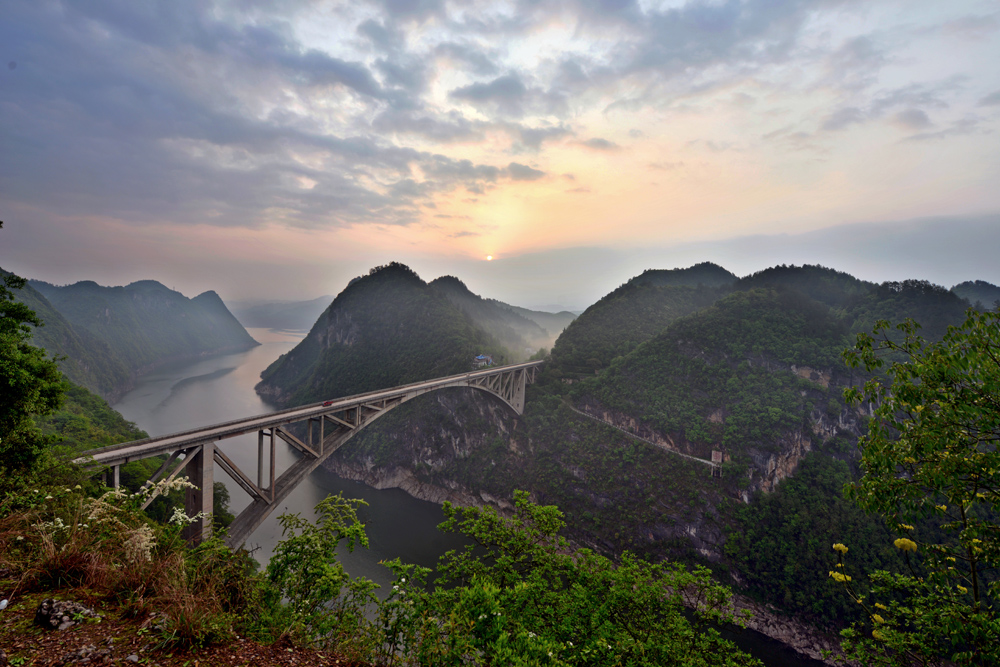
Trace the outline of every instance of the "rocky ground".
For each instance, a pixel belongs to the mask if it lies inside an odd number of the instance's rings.
[[[163,634],[158,630],[157,617],[123,618],[119,608],[81,589],[62,589],[57,592],[39,592],[16,597],[0,613],[0,667],[83,665],[143,665],[167,667],[240,667],[244,666],[277,667],[303,666],[330,667],[364,667],[335,654],[296,646],[285,640],[268,646],[244,637],[227,644],[192,650],[180,650],[165,644]]]

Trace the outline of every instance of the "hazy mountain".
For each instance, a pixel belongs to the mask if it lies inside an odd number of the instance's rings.
[[[431,282],[430,287],[446,297],[450,302],[468,315],[476,326],[494,336],[511,351],[514,360],[521,360],[525,359],[540,348],[551,346],[558,334],[552,335],[533,319],[516,311],[513,307],[496,300],[483,298],[471,292],[461,280],[452,276],[443,276]]]
[[[129,388],[136,377],[164,362],[195,358],[205,355],[246,349],[258,345],[227,309],[216,293],[209,291],[191,299],[154,281],[140,281],[124,287],[105,287],[86,281],[63,287],[32,280],[23,292],[25,300],[47,324],[36,333],[38,344],[55,354],[65,355],[70,358],[64,365],[68,377],[112,401]]]
[[[394,263],[372,269],[368,275],[352,280],[320,317],[303,341],[268,367],[262,374],[262,380],[257,386],[258,393],[281,405],[292,405],[367,391],[470,370],[475,355],[491,353],[496,359],[509,358],[510,354],[498,340],[475,325],[472,318],[455,305],[442,291],[427,284],[405,265]]]
[[[703,262],[684,269],[649,269],[628,281],[628,284],[657,286],[720,287],[731,285],[738,280],[737,276],[722,267],[710,262]]]
[[[312,300],[292,302],[237,301],[226,303],[230,310],[243,326],[296,331],[308,331],[333,300],[333,296],[325,295]]]
[[[60,357],[56,364],[68,379],[91,390],[110,400],[117,398],[123,388],[130,384],[132,373],[122,359],[115,355],[107,343],[85,329],[75,327],[54,308],[47,298],[27,283],[24,288],[15,292],[16,297],[35,312],[42,321],[44,326],[35,328],[32,338],[32,344],[44,348],[51,354]]]
[[[507,305],[513,312],[533,321],[543,328],[549,336],[551,340],[545,347],[550,347],[562,332],[570,323],[576,319],[577,315],[569,311],[563,310],[556,312],[533,310],[510,305]]]
[[[979,304],[983,308],[987,310],[991,310],[1000,306],[1000,287],[984,281],[976,280],[978,281],[967,281],[954,286],[950,290],[973,305]]]

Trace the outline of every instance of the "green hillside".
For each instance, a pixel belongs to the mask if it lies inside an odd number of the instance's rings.
[[[512,357],[499,341],[476,326],[470,317],[406,266],[393,263],[372,270],[368,275],[355,280],[337,297],[300,344],[270,365],[262,374],[262,380],[257,386],[258,393],[281,405],[292,405],[358,393],[470,370],[473,358],[480,354],[491,354],[498,361]]]
[[[710,262],[703,262],[684,269],[650,269],[631,279],[627,284],[652,286],[723,287],[730,286],[738,280],[737,276],[722,267]]]

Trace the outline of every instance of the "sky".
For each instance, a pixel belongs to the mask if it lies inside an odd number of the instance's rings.
[[[61,285],[87,279],[112,286],[152,278],[191,296],[212,288],[226,299],[306,299],[339,292],[351,278],[389,260],[407,263],[426,279],[453,273],[480,294],[520,305],[582,308],[642,270],[715,261],[741,276],[780,263],[821,263],[869,280],[920,278],[948,286],[969,279],[1000,281],[1000,1],[920,0],[384,0],[337,2],[302,0],[4,0],[0,43],[0,267]]]

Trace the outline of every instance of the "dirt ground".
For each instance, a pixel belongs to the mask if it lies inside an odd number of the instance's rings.
[[[266,645],[242,637],[229,644],[188,651],[162,646],[162,638],[152,627],[156,618],[123,619],[118,609],[84,590],[62,590],[51,592],[32,593],[16,597],[0,614],[0,649],[6,656],[6,662],[0,657],[0,667],[76,665],[143,665],[167,667],[271,667],[300,665],[323,667],[363,667],[358,663],[349,661],[332,653],[294,646],[287,641]],[[42,600],[48,598],[81,602],[103,616],[101,620],[84,620],[65,630],[47,630],[34,625],[35,612]],[[6,597],[2,592],[4,587],[0,585],[0,598]]]

